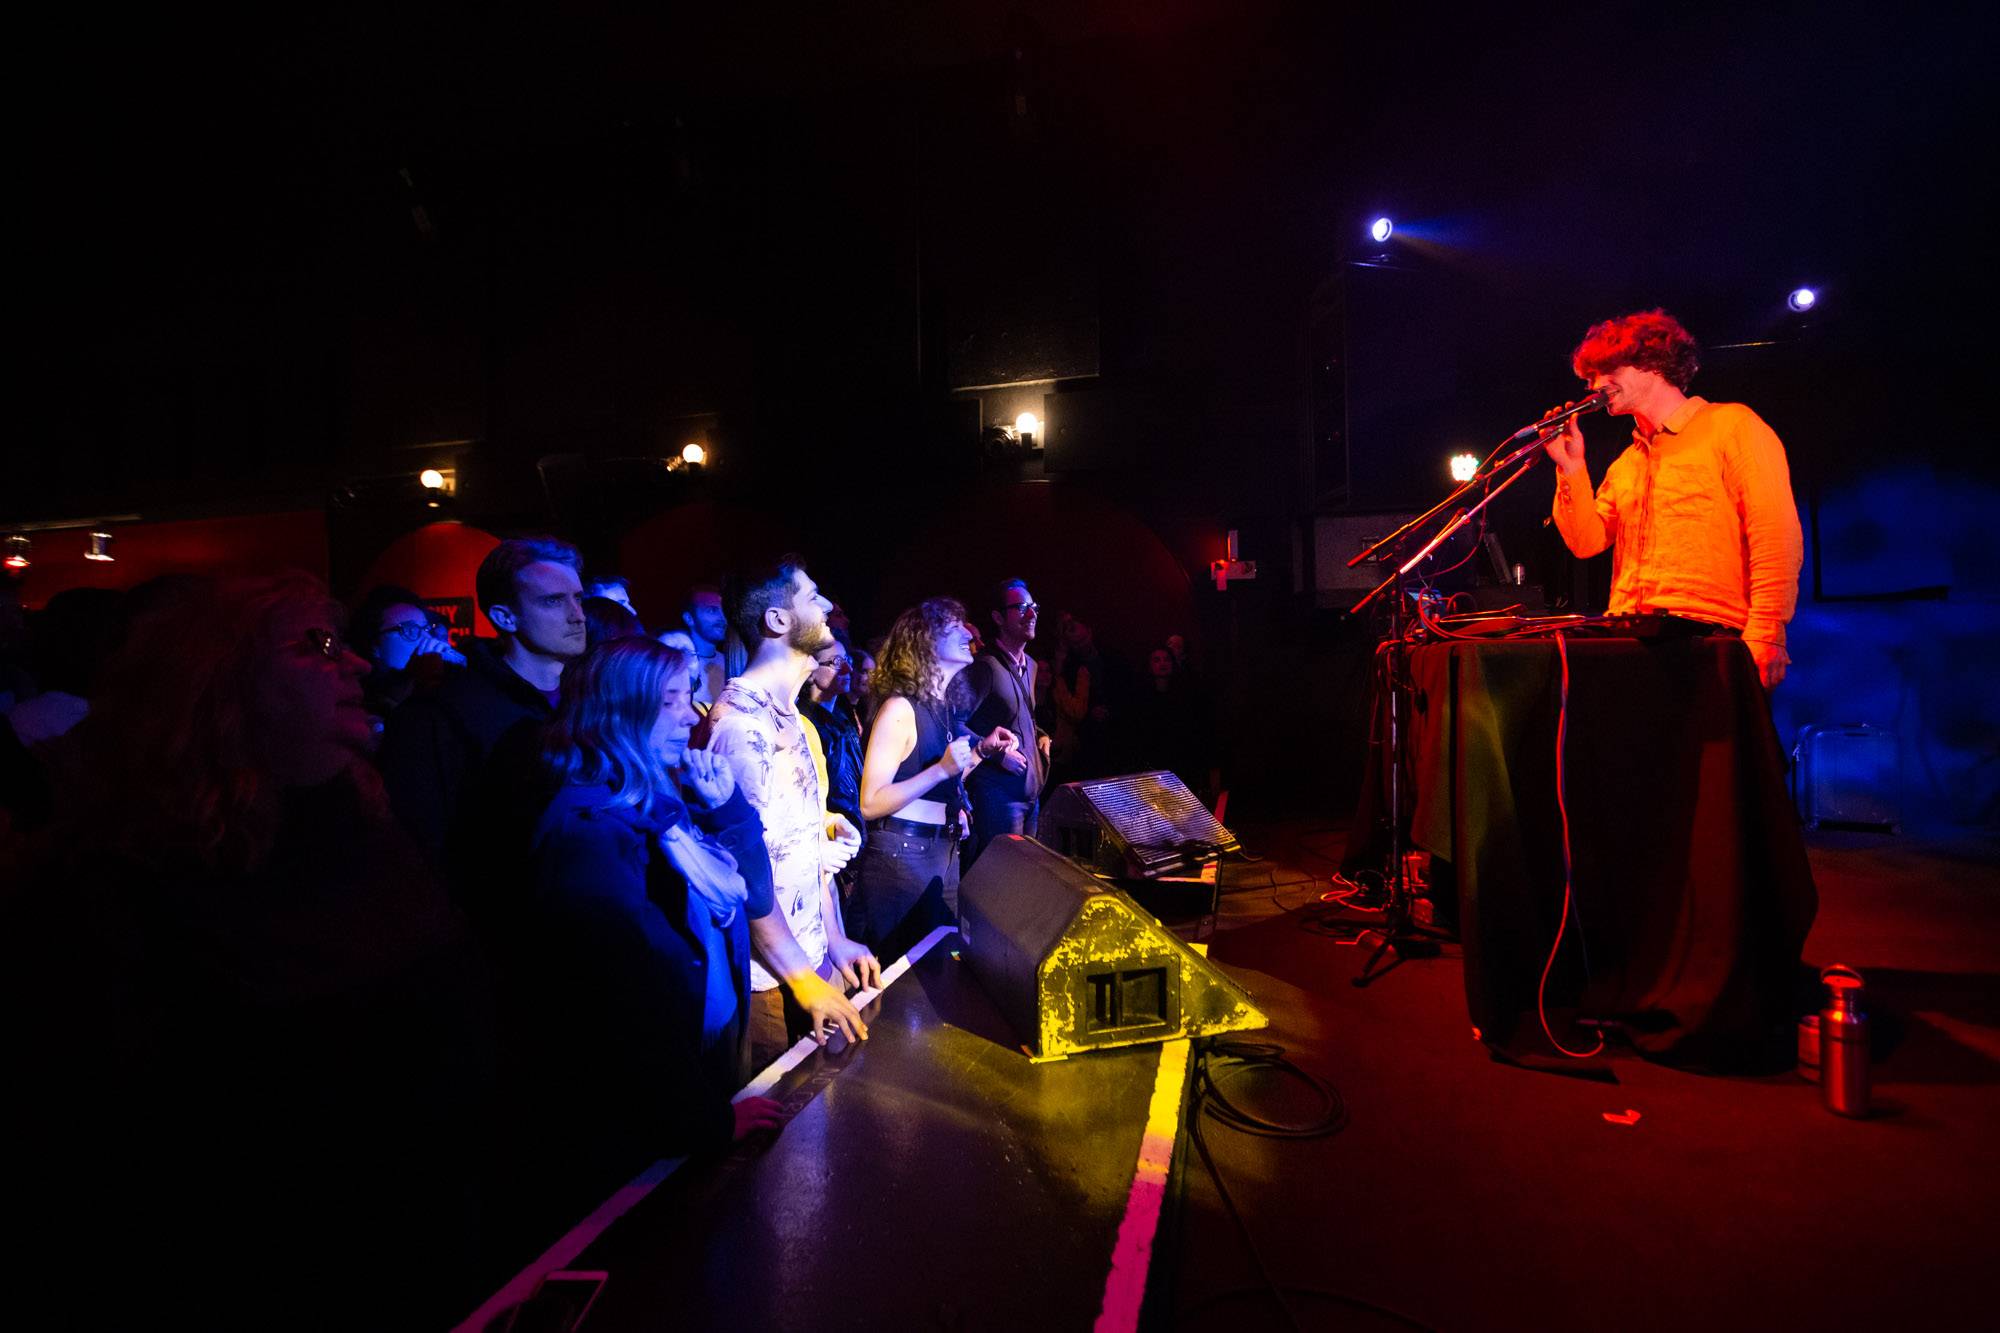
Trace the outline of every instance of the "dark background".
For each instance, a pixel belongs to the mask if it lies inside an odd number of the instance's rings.
[[[1972,198],[1991,169],[1977,10],[1813,4],[1725,13],[1623,3],[1505,12],[1248,0],[1226,4],[749,4],[644,15],[441,4],[384,16],[328,6],[233,17],[72,15],[21,55],[35,70],[23,125],[20,418],[0,492],[0,525],[120,514],[158,520],[323,510],[333,582],[346,595],[389,541],[430,518],[410,478],[431,463],[457,469],[452,515],[496,532],[556,528],[632,576],[653,619],[754,541],[796,546],[869,634],[915,596],[1027,571],[1045,605],[1077,609],[1128,657],[1182,630],[1219,686],[1239,800],[1324,809],[1351,789],[1370,632],[1313,591],[1314,516],[1423,507],[1444,493],[1446,456],[1487,446],[1575,390],[1566,355],[1593,320],[1662,304],[1710,348],[1697,392],[1752,403],[1786,439],[1810,544],[1792,681],[1776,698],[1780,727],[1868,720],[1900,729],[1913,802],[1991,820],[1997,726],[1986,694],[1996,598],[1983,532],[1995,508],[1978,329],[1989,216]],[[1558,600],[1602,594],[1603,570],[1576,571],[1542,524],[1548,482],[1530,477],[1496,509],[1506,551]],[[1019,458],[980,433],[1026,409],[1048,415],[1047,451]],[[1217,593],[1205,576],[1232,528],[1259,578]],[[662,529],[702,533],[713,558],[661,567]],[[1623,445],[1619,423],[1590,423],[1594,472]],[[695,437],[713,450],[699,477],[662,466]],[[1810,318],[1782,304],[1801,282],[1824,295]],[[1398,220],[1387,248],[1363,236],[1378,211]]]

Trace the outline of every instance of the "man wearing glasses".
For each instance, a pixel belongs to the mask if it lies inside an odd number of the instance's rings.
[[[1050,739],[1035,726],[1036,665],[1026,649],[1035,634],[1039,609],[1025,581],[1017,578],[1004,581],[994,591],[990,612],[995,631],[987,648],[962,674],[973,701],[968,726],[975,735],[989,735],[995,727],[1003,727],[1017,737],[1034,737],[1034,743],[1009,752],[1000,762],[980,764],[966,777],[974,834],[963,861],[968,868],[991,840],[1006,833],[1033,835],[1038,816],[1039,796],[1047,770]]]

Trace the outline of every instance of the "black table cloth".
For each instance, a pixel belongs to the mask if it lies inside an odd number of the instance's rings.
[[[1727,1068],[1759,1061],[1791,1024],[1795,980],[1818,902],[1767,701],[1749,653],[1738,639],[1717,637],[1659,641],[1605,639],[1441,642],[1416,646],[1407,657],[1412,688],[1406,768],[1411,842],[1449,864],[1458,887],[1468,1012],[1483,1041],[1517,1059],[1556,1055],[1538,1015],[1538,988],[1564,907],[1563,823],[1557,801],[1557,734],[1565,649],[1570,672],[1563,770],[1574,893],[1567,932],[1543,997],[1556,1038],[1574,1050],[1592,1044],[1569,1020],[1577,1015],[1618,1023],[1641,1053],[1678,1063]],[[1362,814],[1380,805],[1380,762],[1373,762]]]

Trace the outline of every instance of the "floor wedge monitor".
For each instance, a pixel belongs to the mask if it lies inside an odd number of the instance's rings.
[[[1111,778],[1071,783],[1058,787],[1045,798],[1037,835],[1047,845],[1104,873],[1136,879],[1150,879],[1189,871],[1214,856],[1239,850],[1237,838],[1213,817],[1178,776],[1169,771],[1153,771]]]
[[[991,842],[960,887],[960,929],[964,959],[1033,1061],[1048,1061],[1093,1049],[1264,1027],[1268,1021],[1245,990],[1192,950],[1130,898],[1039,843],[1016,835]]]

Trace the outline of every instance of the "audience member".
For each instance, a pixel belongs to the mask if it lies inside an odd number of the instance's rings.
[[[1172,771],[1195,792],[1211,803],[1220,790],[1220,773],[1215,761],[1215,746],[1206,703],[1196,683],[1177,667],[1177,660],[1169,647],[1161,646],[1149,652],[1147,685],[1133,694],[1119,714],[1119,767],[1134,771],[1164,768]]]
[[[835,629],[835,642],[814,654],[814,667],[799,695],[800,712],[814,725],[826,771],[825,803],[828,811],[846,818],[857,830],[864,824],[859,805],[859,788],[863,754],[861,728],[847,695],[851,682],[851,667],[843,634]]]
[[[94,680],[100,668],[124,634],[123,594],[108,589],[76,588],[58,592],[27,623],[28,656],[36,693],[15,703],[5,720],[24,745],[32,748],[58,739],[88,715]]]
[[[366,754],[372,741],[359,685],[367,665],[341,642],[339,609],[316,583],[300,576],[190,584],[133,626],[74,738],[84,759],[61,797],[45,884],[7,898],[6,1010],[28,1033],[10,1042],[16,1109],[36,1121],[15,1142],[32,1145],[37,1174],[11,1173],[17,1207],[59,1251],[34,1270],[79,1326],[136,1328],[174,1319],[195,1275],[227,1265],[226,1297],[199,1302],[202,1327],[439,1328],[477,1301],[478,1168],[490,1078],[488,1011],[463,933],[422,854],[393,820]]]
[[[0,719],[0,837],[42,828],[53,815],[55,790],[62,770],[75,763],[74,748],[65,741],[88,715],[98,673],[125,634],[128,595],[110,590],[81,588],[58,592],[26,625],[18,645],[27,661],[10,692],[19,696]]]
[[[864,647],[852,653],[851,660],[851,683],[847,696],[855,716],[865,732],[872,723],[874,712],[874,701],[872,693],[872,681],[877,662],[876,653],[880,643],[872,643],[870,647]]]
[[[381,747],[380,766],[395,810],[442,866],[467,787],[506,732],[523,723],[541,723],[552,714],[564,664],[584,652],[586,642],[579,555],[570,545],[547,537],[503,541],[483,560],[474,583],[480,605],[499,634],[492,646],[477,641],[467,646],[468,667],[431,694],[414,698],[392,714]]]
[[[698,585],[690,591],[687,604],[682,614],[682,622],[689,634],[702,672],[702,686],[696,702],[710,707],[720,695],[724,685],[734,674],[726,658],[725,645],[730,636],[730,622],[724,609],[722,591],[712,585]]]
[[[638,617],[627,604],[610,598],[588,595],[583,600],[587,647],[593,648],[609,640],[631,637],[644,637],[646,632]]]
[[[874,953],[847,937],[833,890],[833,874],[850,860],[860,844],[860,831],[842,817],[828,814],[803,720],[794,703],[819,650],[834,642],[824,620],[827,603],[795,556],[729,583],[729,620],[739,637],[757,645],[743,674],[727,682],[703,724],[705,746],[727,761],[736,783],[761,815],[779,911],[770,920],[787,928],[790,955],[759,949],[777,972],[753,963],[752,1042],[760,1065],[805,1033],[821,1040],[835,1028],[851,1039],[867,1036],[858,1014],[831,982],[836,976],[849,988],[879,984],[880,968]]]
[[[1105,731],[1110,720],[1109,687],[1104,661],[1098,652],[1090,625],[1065,612],[1059,619],[1059,629],[1052,662],[1052,693],[1055,715],[1052,766],[1060,770],[1064,781],[1101,776],[1107,771],[1108,757]]]
[[[1028,655],[1028,645],[1036,633],[1039,609],[1024,579],[1010,579],[996,587],[989,613],[995,627],[993,646],[978,656],[963,674],[970,710],[969,727],[977,735],[1002,727],[1023,740],[1016,750],[1018,765],[1004,754],[1001,762],[980,764],[964,779],[971,806],[973,836],[963,863],[968,869],[992,839],[1005,834],[1034,834],[1052,740],[1035,726],[1036,664]]]
[[[961,603],[936,597],[902,613],[892,625],[873,679],[879,707],[868,740],[860,788],[861,811],[868,819],[869,839],[858,862],[851,904],[857,935],[887,957],[898,957],[935,927],[955,922],[959,874],[957,854],[965,802],[961,778],[984,758],[1024,763],[1015,734],[998,725],[979,740],[963,734],[966,697],[954,679],[972,662],[970,629]]]
[[[685,656],[638,635],[599,644],[566,669],[562,701],[542,734],[542,764],[554,794],[536,821],[532,844],[534,883],[514,946],[502,958],[513,1012],[523,1019],[508,1044],[517,1179],[543,1246],[632,1175],[659,1157],[715,1148],[777,1123],[777,1105],[760,1097],[729,1103],[742,1078],[737,1054],[748,1001],[748,921],[772,910],[768,875],[744,876],[738,862],[765,859],[758,819],[718,759],[698,754],[689,763],[694,806],[684,803],[666,761],[692,720]]]
[[[630,596],[628,579],[619,574],[596,574],[585,581],[584,592],[587,598],[600,598],[614,602],[636,617],[637,612]]]
[[[435,689],[444,681],[447,665],[464,665],[466,658],[451,647],[448,633],[438,619],[423,607],[420,597],[406,588],[380,584],[360,598],[349,626],[350,645],[370,663],[370,672],[363,682],[364,698],[378,734],[384,727],[388,715],[417,693]]]

